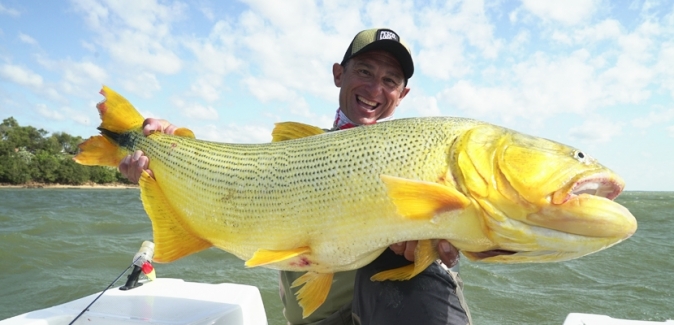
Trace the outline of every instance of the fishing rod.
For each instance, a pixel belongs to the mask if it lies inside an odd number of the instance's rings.
[[[152,260],[154,252],[154,243],[148,241],[144,241],[139,250],[134,256],[132,263],[98,295],[95,299],[78,314],[68,325],[72,325],[76,321],[109,289],[130,269],[135,268],[129,276],[125,286],[119,288],[121,290],[130,290],[143,284],[138,282],[138,276],[142,270],[152,280],[154,280],[154,271],[150,263]]]

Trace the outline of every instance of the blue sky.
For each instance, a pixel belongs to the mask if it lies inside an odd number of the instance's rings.
[[[396,112],[396,117],[445,115],[475,118],[580,148],[625,178],[627,190],[674,191],[674,5],[671,1],[537,0],[511,1],[235,1],[108,1],[82,0],[64,1],[0,0],[0,118],[14,117],[20,124],[86,137],[95,134],[99,120],[94,105],[103,98],[97,93],[104,83],[128,98],[147,117],[161,117],[192,129],[199,139],[241,143],[270,141],[274,121],[297,121],[324,127],[331,126],[339,93],[332,80],[331,65],[340,61],[349,42],[359,30],[375,27],[391,27],[412,47],[416,70],[409,84],[412,90]]]

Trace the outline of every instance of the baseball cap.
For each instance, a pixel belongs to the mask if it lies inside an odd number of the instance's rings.
[[[361,31],[354,37],[347,50],[340,65],[345,65],[347,61],[358,54],[373,50],[383,50],[392,54],[398,61],[402,68],[405,79],[409,79],[413,75],[414,69],[413,63],[410,50],[400,39],[399,35],[390,29],[383,28],[379,29],[375,28]]]

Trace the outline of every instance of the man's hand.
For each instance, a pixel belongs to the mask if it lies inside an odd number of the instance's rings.
[[[457,264],[459,260],[459,251],[452,245],[448,241],[439,239],[437,249],[441,260],[446,266],[450,268]],[[403,255],[406,259],[410,261],[414,261],[414,252],[417,245],[417,241],[407,241],[390,245],[390,249],[394,252],[399,255]]]
[[[147,171],[150,176],[154,177],[152,172],[149,168],[149,159],[142,151],[138,150],[132,154],[125,157],[118,166],[119,172],[132,182],[137,184],[143,171]],[[165,120],[149,118],[144,121],[143,128],[143,132],[146,136],[156,131],[168,134],[174,134],[177,127]]]

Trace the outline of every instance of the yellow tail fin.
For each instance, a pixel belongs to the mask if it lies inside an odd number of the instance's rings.
[[[127,152],[111,142],[101,134],[90,138],[79,145],[79,152],[73,159],[79,164],[91,166],[104,166],[117,167],[121,161],[127,154]]]
[[[143,126],[144,119],[128,100],[113,90],[104,85],[100,93],[106,98],[96,105],[101,119],[100,128],[116,133],[123,133],[135,129],[139,129]]]
[[[105,96],[104,100],[97,104],[97,108],[101,119],[101,123],[99,129],[108,131],[119,134],[132,130],[141,128],[143,123],[144,119],[138,112],[125,98],[106,86],[102,87],[101,94]],[[73,159],[78,163],[84,165],[96,165],[117,167],[121,161],[128,153],[128,152],[117,145],[104,136],[99,135],[92,137],[79,145],[80,152]]]

